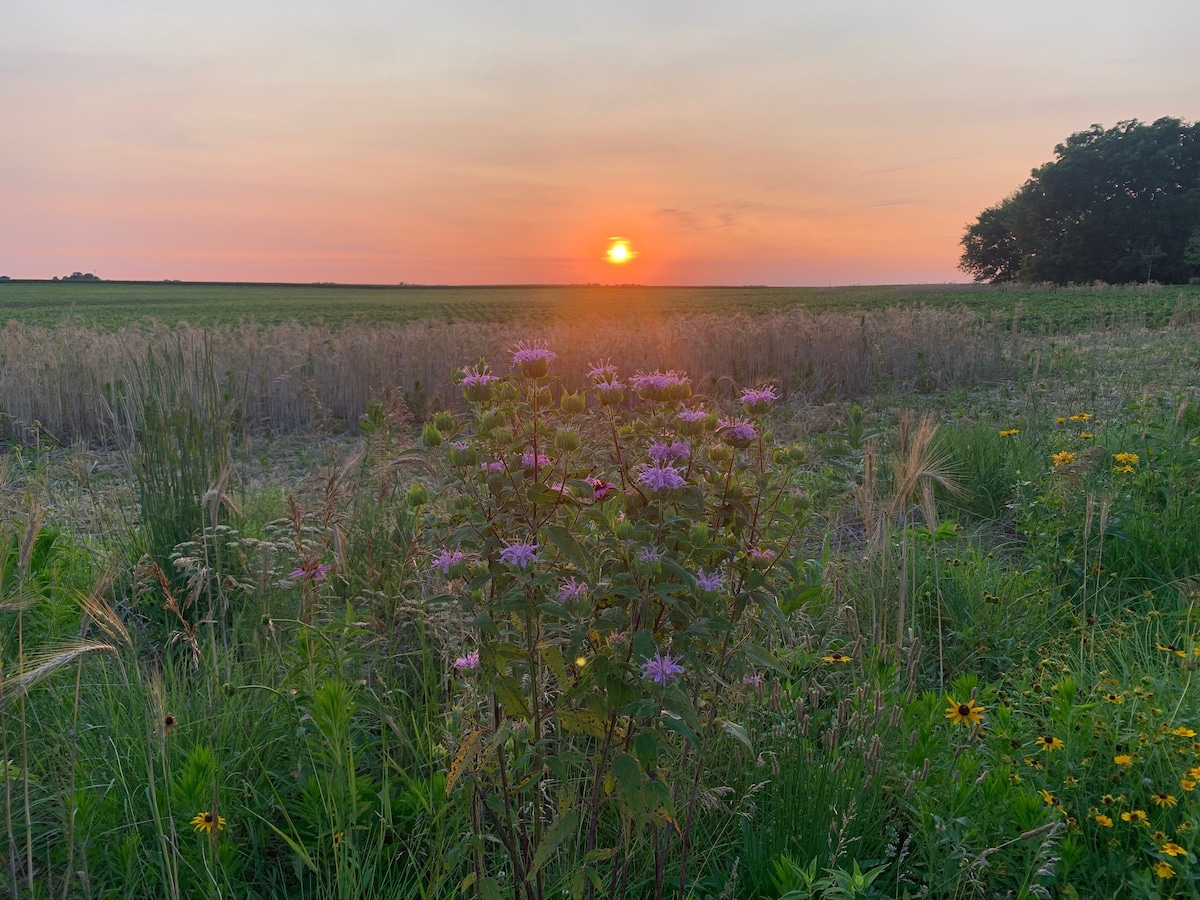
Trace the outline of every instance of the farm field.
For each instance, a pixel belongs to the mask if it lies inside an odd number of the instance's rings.
[[[1200,287],[1154,286],[1056,288],[1051,286],[917,285],[810,288],[739,287],[648,287],[632,286],[358,287],[331,285],[273,285],[0,281],[0,320],[51,327],[69,318],[107,331],[150,321],[201,326],[250,322],[266,325],[285,323],[365,324],[428,321],[510,322],[515,320],[566,321],[587,318],[665,317],[698,314],[765,314],[799,309],[812,312],[883,309],[894,306],[965,307],[985,317],[1013,315],[1020,307],[1027,330],[1068,332],[1107,324],[1135,322],[1153,327],[1164,325],[1180,306],[1193,309],[1200,300]]]
[[[335,293],[325,307],[263,293],[264,314],[232,316],[235,295],[162,294],[163,309],[207,311],[146,322],[127,299],[24,319],[3,303],[41,285],[0,284],[0,305],[12,321],[0,334],[0,757],[3,884],[14,897],[744,898],[1199,897],[1200,615],[1200,321],[1197,289],[855,289],[782,302],[770,289],[645,295],[598,287],[542,296],[472,288],[455,312],[404,316],[368,292]],[[574,291],[604,299],[578,318]],[[116,285],[64,285],[57,296]]]

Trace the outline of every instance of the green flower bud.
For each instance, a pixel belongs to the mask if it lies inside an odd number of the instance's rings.
[[[428,503],[430,498],[429,492],[426,486],[421,483],[415,483],[409,488],[405,499],[406,505],[410,508],[416,508],[424,505]]]
[[[616,523],[615,532],[618,539],[625,541],[633,539],[635,531],[634,524],[625,519],[621,519]]]
[[[452,435],[457,431],[457,427],[453,417],[448,412],[442,411],[435,415],[433,425],[444,435]]]
[[[579,434],[572,430],[559,430],[555,437],[555,446],[559,449],[568,452],[572,452],[579,449],[581,445],[581,440]]]
[[[426,423],[422,430],[420,440],[423,446],[430,448],[439,446],[443,441],[443,435],[433,423]]]
[[[560,399],[560,407],[562,411],[568,414],[579,414],[585,411],[586,407],[586,396],[581,392],[563,393]]]
[[[508,403],[517,399],[518,395],[516,387],[510,382],[503,381],[495,386],[494,393],[496,400],[502,403]]]

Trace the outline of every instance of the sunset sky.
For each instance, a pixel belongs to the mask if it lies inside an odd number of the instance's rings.
[[[1200,118],[1200,5],[1191,0],[1128,2],[897,0],[862,2],[574,2],[570,0],[467,2],[172,2],[0,0],[0,275],[41,278],[88,270],[103,278],[440,283],[607,282],[806,285],[961,281],[958,243],[967,222],[1018,186],[1073,131],[1125,119]],[[626,239],[632,258],[617,265],[606,255],[613,237]]]

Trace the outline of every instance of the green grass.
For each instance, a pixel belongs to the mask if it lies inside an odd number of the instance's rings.
[[[264,324],[296,320],[301,323],[406,322],[421,320],[497,322],[527,319],[543,323],[594,316],[611,319],[682,315],[695,313],[758,314],[797,308],[814,311],[885,308],[895,306],[967,307],[986,316],[1013,318],[1028,331],[1070,331],[1128,323],[1162,326],[1178,311],[1194,311],[1200,304],[1200,287],[1151,286],[1060,288],[1041,286],[934,285],[830,287],[662,287],[616,286],[352,287],[344,286],[101,282],[97,283],[0,281],[0,320],[51,326],[71,316],[102,329],[114,330],[147,320],[198,325],[228,324],[251,320]]]

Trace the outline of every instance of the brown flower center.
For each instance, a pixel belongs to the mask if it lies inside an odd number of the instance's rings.
[[[959,716],[964,718],[970,716],[971,710],[969,706],[965,704],[960,704],[957,711]]]

